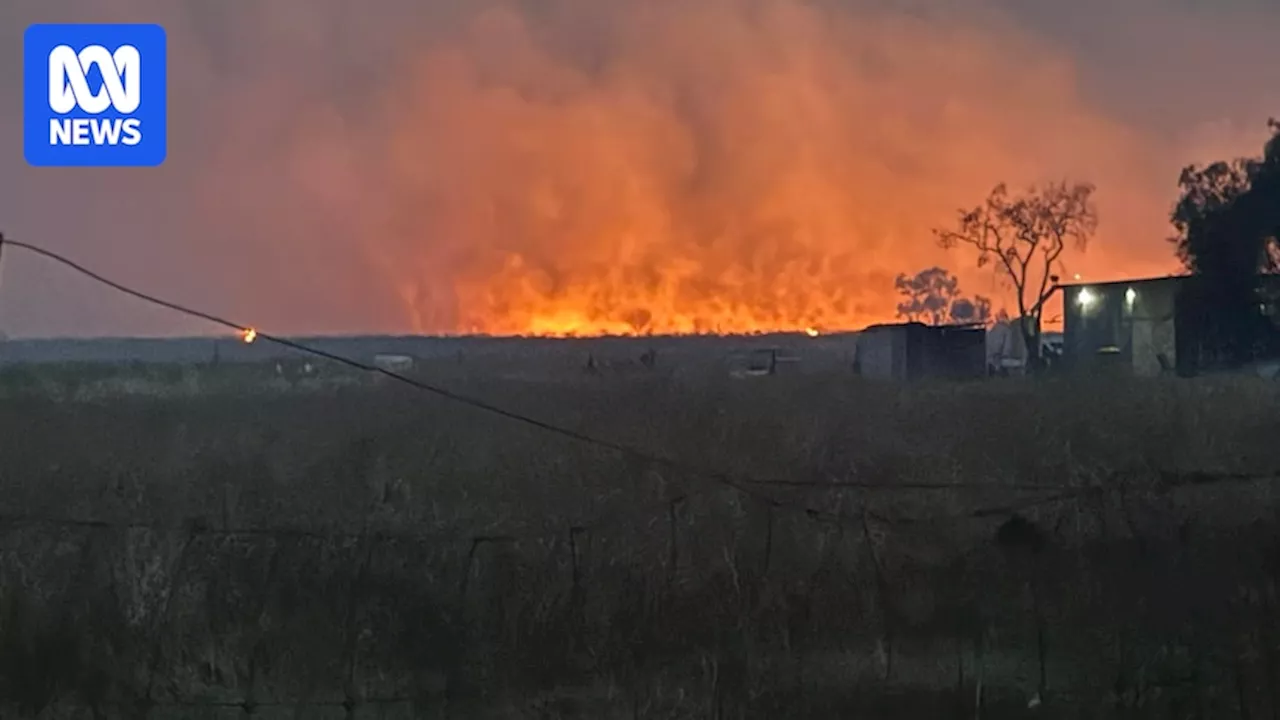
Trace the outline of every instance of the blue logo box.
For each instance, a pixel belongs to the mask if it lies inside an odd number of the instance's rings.
[[[31,166],[96,167],[157,166],[167,157],[167,36],[162,26],[154,24],[35,24],[26,29],[23,46],[24,102],[24,153]]]

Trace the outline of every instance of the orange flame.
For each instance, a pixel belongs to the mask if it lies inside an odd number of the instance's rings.
[[[255,241],[284,245],[248,304],[275,325],[325,322],[324,329],[546,335],[841,331],[896,318],[895,276],[940,264],[957,274],[964,294],[991,296],[995,310],[1010,309],[1009,294],[968,252],[939,250],[930,230],[953,224],[958,208],[976,206],[999,181],[1013,188],[1063,179],[1095,182],[1103,227],[1085,255],[1071,255],[1058,274],[1099,280],[1165,274],[1178,266],[1165,237],[1179,169],[1187,162],[1231,156],[1235,147],[1187,157],[1208,144],[1182,135],[1193,127],[1144,125],[1083,84],[1070,49],[983,2],[886,3],[879,0],[539,0],[408,0],[430,19],[398,18],[393,28],[349,22],[349,54],[322,52],[333,18],[275,10],[251,27],[256,38],[271,20],[295,43],[290,52],[260,51],[278,70],[208,110],[235,131],[202,169],[211,179],[200,200],[219,228],[252,227]],[[358,91],[332,101],[330,88],[301,84],[363,71],[380,67]],[[324,287],[323,307],[280,300],[314,293]]]
[[[567,0],[551,5],[583,11],[601,34],[593,69],[575,59],[578,46],[556,33],[566,17],[493,9],[478,13],[458,38],[423,51],[398,116],[404,119],[385,140],[394,194],[388,203],[403,243],[380,244],[373,252],[396,283],[417,331],[547,335],[731,333],[852,329],[895,318],[894,275],[942,263],[959,272],[969,293],[993,294],[988,272],[976,272],[972,255],[947,257],[933,242],[931,228],[953,222],[957,208],[979,203],[996,181],[1027,182],[1078,170],[1089,179],[1130,177],[1133,154],[1122,131],[1077,101],[1072,72],[1052,56],[1015,65],[1006,60],[1019,45],[957,30],[944,22],[839,10],[786,0],[707,0],[698,4],[621,2],[587,6]],[[1069,149],[1043,139],[1072,137]],[[1009,98],[1017,98],[1019,113],[1006,113]]]

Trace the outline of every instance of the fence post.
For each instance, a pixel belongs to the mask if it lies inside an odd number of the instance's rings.
[[[153,693],[157,674],[161,658],[161,647],[170,612],[173,597],[186,564],[187,553],[198,537],[209,532],[197,523],[193,526],[184,540],[170,572],[169,581],[161,611],[152,629],[151,661],[149,665],[147,685],[143,699],[143,717],[149,717],[156,704]]]
[[[762,572],[762,576],[767,575],[770,569],[773,545],[774,523],[775,519],[774,510],[774,505],[769,504],[766,509],[767,510],[766,521],[766,529]]]
[[[488,543],[511,543],[516,541],[515,536],[503,535],[497,536],[474,536],[469,550],[464,574],[460,586],[459,607],[463,607],[470,584],[470,578],[474,568],[479,546]]]
[[[680,506],[685,498],[681,496],[673,499],[668,503],[669,543],[668,572],[667,580],[669,589],[674,583],[679,563],[678,528],[678,514]]]
[[[88,591],[88,587],[92,587],[93,582],[87,582],[92,576],[95,544],[94,537],[99,529],[91,526],[87,530],[80,551],[80,559],[73,591],[75,595],[67,599],[72,600],[63,608],[63,612],[69,614],[86,610],[84,603],[77,607],[72,606],[75,600],[92,602],[92,598],[83,597]],[[86,703],[94,717],[103,717],[102,706],[106,698],[105,688],[97,686],[94,691],[84,692]]]
[[[569,532],[569,544],[571,556],[572,588],[573,597],[577,597],[581,590],[581,572],[577,542],[578,535],[586,531],[584,528],[579,526],[571,526]]]
[[[470,584],[470,579],[473,571],[475,559],[480,545],[484,542],[484,537],[473,537],[468,552],[463,576],[460,584],[459,593],[459,606],[462,607],[465,603],[465,601]]]
[[[893,605],[889,583],[882,561],[876,548],[876,541],[870,527],[867,510],[863,508],[861,522],[864,538],[867,544],[876,580],[877,592],[881,604],[884,621],[884,631],[882,640],[885,646],[885,659],[884,682],[890,682],[893,670],[896,611]]]
[[[248,673],[246,693],[241,706],[245,717],[251,717],[256,714],[258,706],[256,698],[256,687],[258,663],[263,644],[263,636],[265,632],[262,628],[263,622],[270,596],[270,591],[279,565],[280,549],[273,544],[272,550],[263,582],[263,590],[257,613],[259,634],[250,651],[248,662]],[[275,538],[270,538],[274,544]]]
[[[366,547],[364,557],[351,586],[345,621],[345,651],[347,666],[347,677],[344,683],[344,700],[343,705],[347,720],[354,720],[356,710],[360,703],[355,687],[356,665],[358,654],[358,634],[355,627],[359,602],[362,598],[362,592],[368,573],[377,539],[371,535],[367,524],[360,538]]]
[[[572,639],[574,651],[582,650],[585,642],[582,630],[586,622],[585,603],[585,593],[582,582],[582,573],[577,538],[586,531],[585,527],[571,526],[569,532],[569,545],[571,557],[572,581],[570,600],[570,612],[576,627]]]

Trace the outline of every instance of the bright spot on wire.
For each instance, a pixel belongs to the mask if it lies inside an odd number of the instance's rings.
[[[257,336],[257,331],[252,328],[246,328],[240,332],[243,342],[248,343],[253,343]]]

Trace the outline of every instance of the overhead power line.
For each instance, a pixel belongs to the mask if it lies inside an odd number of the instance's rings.
[[[770,507],[799,511],[814,517],[832,520],[861,522],[861,517],[853,517],[782,501],[764,492],[763,488],[855,489],[864,491],[952,491],[956,490],[1055,491],[1052,495],[994,508],[974,510],[951,516],[977,518],[1009,513],[1018,508],[1056,502],[1090,492],[1090,488],[1032,483],[1005,484],[997,483],[929,483],[925,482],[879,483],[840,480],[816,481],[785,479],[764,479],[742,476],[696,465],[623,443],[598,437],[521,413],[376,365],[303,344],[215,314],[170,301],[113,280],[61,254],[34,244],[7,238],[0,233],[0,258],[6,246],[19,249],[56,263],[118,292],[157,306],[281,346],[357,370],[382,376],[422,391],[553,434],[614,452],[729,488]],[[903,519],[903,523],[915,523],[928,518]],[[881,522],[896,522],[891,518],[876,516]]]

